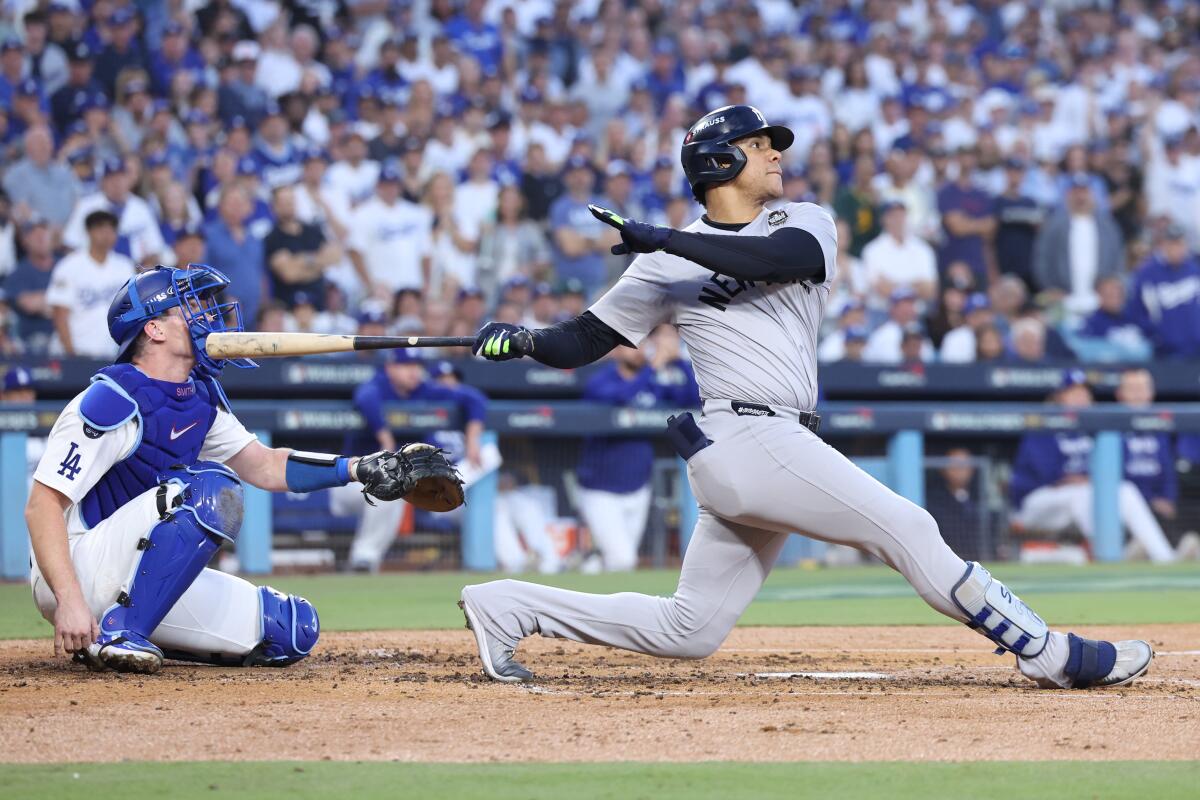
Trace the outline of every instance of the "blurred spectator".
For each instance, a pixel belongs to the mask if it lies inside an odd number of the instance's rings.
[[[1089,433],[1039,432],[1026,434],[1021,438],[1013,468],[1013,476],[1010,488],[1012,505],[1016,511],[1013,524],[1020,532],[1058,534],[1074,527],[1089,541],[1094,537],[1093,496],[1089,467],[1093,441]],[[1175,554],[1138,488],[1131,481],[1125,480],[1120,485],[1117,499],[1121,522],[1155,562],[1175,561]],[[1082,371],[1070,370],[1065,373],[1059,388],[1049,396],[1048,402],[1070,409],[1084,408],[1092,404],[1092,395]]]
[[[916,303],[916,295],[911,288],[901,287],[894,290],[890,298],[889,319],[877,328],[869,337],[863,356],[865,362],[883,364],[900,364],[904,359],[902,346],[906,331],[911,324],[918,322],[918,313]],[[923,335],[920,351],[922,361],[932,361],[934,357],[932,345]]]
[[[934,251],[926,242],[909,233],[906,208],[898,201],[887,201],[879,208],[884,231],[862,249],[862,260],[877,307],[883,308],[895,289],[904,287],[912,290],[921,301],[930,302],[936,298],[938,273]]]
[[[67,255],[53,269],[44,300],[49,307],[57,336],[57,351],[68,356],[86,356],[111,360],[116,356],[117,346],[110,337],[97,335],[98,331],[107,331],[107,313],[112,300],[135,272],[134,263],[114,250],[118,237],[116,216],[108,210],[94,210],[83,221],[87,242],[86,246]]]
[[[1173,224],[1168,227],[1158,250],[1135,272],[1129,299],[1128,312],[1152,343],[1156,358],[1188,358],[1200,355],[1200,266],[1188,247],[1186,233],[1182,227]]]
[[[498,195],[497,216],[493,223],[484,225],[481,234],[476,278],[478,287],[484,292],[490,304],[494,303],[501,285],[517,274],[538,278],[547,277],[550,261],[550,249],[542,229],[525,215],[525,200],[517,186],[504,186]]]
[[[1150,217],[1165,217],[1182,229],[1190,247],[1194,249],[1200,248],[1200,159],[1186,149],[1185,136],[1181,133],[1172,133],[1163,137],[1161,144],[1154,142],[1150,134],[1150,126],[1146,126],[1145,136],[1152,142],[1143,149],[1147,152],[1146,195],[1147,213]]]
[[[524,170],[521,180],[521,191],[524,196],[529,217],[538,222],[547,221],[551,207],[565,190],[564,184],[553,164],[547,159],[544,147],[539,143],[531,142],[526,152]]]
[[[539,329],[550,326],[559,320],[557,300],[549,283],[539,282],[533,288],[532,301],[522,322],[522,326],[531,329]]]
[[[118,217],[119,225],[115,251],[139,264],[152,265],[158,263],[166,248],[156,217],[145,200],[132,192],[132,179],[127,163],[120,159],[110,159],[103,164],[99,191],[79,199],[63,230],[63,242],[67,247],[82,248],[87,240],[84,221],[95,210],[109,211]]]
[[[51,95],[67,81],[68,69],[67,57],[62,48],[49,41],[47,20],[45,14],[37,9],[25,14],[23,21],[25,38],[24,43],[24,55],[22,67],[28,74],[41,82],[46,94]]]
[[[29,355],[46,355],[54,333],[51,308],[47,301],[47,293],[55,260],[50,227],[45,220],[34,217],[26,221],[21,227],[21,244],[25,256],[18,261],[14,271],[4,280],[3,291],[16,315],[16,335],[24,344]]]
[[[560,279],[579,279],[592,297],[601,288],[606,278],[604,255],[615,240],[610,234],[611,229],[594,218],[588,209],[588,204],[602,202],[593,190],[595,177],[591,167],[583,157],[575,156],[566,163],[563,178],[567,193],[554,202],[550,212],[550,227],[554,250],[555,276]]]
[[[90,46],[82,42],[72,42],[65,47],[68,59],[67,81],[50,96],[50,112],[55,129],[61,132],[68,130],[72,123],[79,119],[86,103],[98,94],[103,95],[103,87],[93,78],[94,68],[94,53]]]
[[[849,252],[856,257],[861,257],[865,246],[879,235],[880,227],[876,207],[878,199],[871,183],[877,169],[873,156],[861,155],[854,162],[852,180],[838,192],[834,202],[834,210],[838,219],[846,221],[850,228],[850,237]]]
[[[818,348],[818,360],[824,362],[833,362],[842,360],[845,354],[846,337],[851,329],[864,329],[866,318],[865,303],[855,298],[851,298],[842,305],[841,311],[836,320],[837,328],[822,338]]]
[[[387,299],[399,289],[425,287],[430,277],[432,247],[432,219],[428,210],[400,197],[400,175],[395,166],[388,164],[380,171],[374,196],[354,211],[347,247],[356,272],[366,294]]]
[[[348,195],[329,184],[325,179],[329,158],[328,151],[313,147],[302,156],[302,171],[300,179],[295,188],[296,216],[302,223],[318,225],[329,240],[344,241],[348,232],[351,216],[351,205]]]
[[[999,329],[993,325],[984,327],[975,333],[976,343],[975,361],[982,363],[999,361],[1005,358],[1004,338]]]
[[[266,107],[268,100],[267,93],[255,82],[258,60],[261,54],[261,46],[255,41],[247,39],[237,42],[232,49],[230,56],[231,66],[221,70],[221,80],[218,89],[218,114],[225,123],[230,124],[236,118],[240,118],[252,124],[256,124]]]
[[[1046,362],[1046,340],[1047,334],[1045,325],[1035,316],[1025,316],[1014,320],[1010,327],[1011,352],[1010,361],[1025,365],[1038,365]]]
[[[195,223],[189,223],[187,226],[177,232],[173,247],[175,264],[181,266],[189,264],[209,264],[203,226]]]
[[[950,330],[943,339],[940,350],[940,360],[945,363],[968,363],[975,360],[978,352],[977,338],[981,330],[993,328],[993,316],[987,296],[981,293],[973,293],[966,300],[963,310],[964,323]]]
[[[96,59],[94,77],[109,97],[115,96],[118,75],[125,69],[144,69],[146,65],[142,47],[135,37],[137,33],[137,13],[131,6],[116,7],[108,18],[108,43],[100,52]]]
[[[858,363],[864,363],[864,354],[868,340],[868,330],[862,326],[850,326],[845,330],[842,356],[840,360]]]
[[[996,230],[996,219],[993,213],[993,202],[987,193],[972,184],[977,164],[976,152],[970,146],[964,146],[958,152],[955,161],[957,171],[955,179],[941,188],[938,193],[938,208],[941,215],[945,238],[940,253],[940,266],[944,272],[953,262],[963,262],[969,266],[977,286],[986,286],[989,282],[989,267],[986,256],[985,243],[991,240]]]
[[[1155,516],[1171,544],[1178,545],[1184,532],[1180,524],[1178,511],[1179,485],[1171,437],[1164,433],[1137,431],[1123,433],[1123,462],[1124,478],[1135,485]],[[1116,401],[1133,409],[1148,409],[1155,401],[1155,384],[1150,372],[1142,367],[1123,371],[1116,392]],[[1139,543],[1131,543],[1131,548],[1127,549],[1126,557],[1145,556],[1145,551]]]
[[[933,350],[932,345],[926,335],[924,328],[919,321],[904,326],[900,345],[900,364],[908,366],[929,362],[933,360]]]
[[[605,571],[622,571],[636,569],[639,547],[645,528],[652,497],[650,482],[654,457],[654,446],[651,440],[626,437],[588,437],[583,442],[577,474],[579,486],[577,494],[581,515],[601,556]],[[673,330],[669,334],[657,335],[643,344],[642,348],[616,347],[609,362],[591,375],[584,386],[583,400],[620,407],[647,408],[660,407],[677,409],[700,406],[698,390],[690,365],[681,357],[678,336]]]
[[[276,220],[275,226],[263,241],[263,253],[266,266],[272,277],[273,296],[290,306],[296,305],[295,295],[301,291],[312,301],[317,310],[323,309],[325,289],[324,271],[343,257],[341,249],[336,243],[327,241],[319,226],[301,222],[297,217],[295,191],[289,185],[281,185],[272,192],[272,210]]]
[[[454,180],[445,172],[437,172],[429,179],[424,196],[424,203],[432,219],[432,245],[430,273],[425,285],[427,293],[447,300],[453,298],[461,288],[476,285],[476,255],[479,245],[480,225],[466,208],[455,200],[459,191],[470,191],[465,185],[461,190],[456,189]]]
[[[17,234],[18,230],[16,222],[12,217],[12,209],[8,196],[0,188],[0,276],[8,275],[16,267],[17,253]]]
[[[1099,308],[1084,319],[1082,325],[1070,335],[1070,345],[1085,361],[1119,361],[1144,360],[1150,356],[1150,346],[1128,309],[1124,279],[1120,277],[1111,276],[1097,280],[1096,290],[1099,300]]]
[[[248,227],[253,209],[251,195],[240,185],[230,185],[221,191],[215,219],[204,226],[204,237],[209,263],[226,274],[231,280],[231,286],[227,291],[240,300],[243,319],[252,320],[257,318],[260,305],[268,295],[264,295],[266,278],[263,243]]]
[[[1026,175],[1026,166],[1023,161],[1013,158],[1005,161],[1005,187],[1003,192],[995,198],[993,211],[997,224],[994,247],[997,269],[1001,275],[1015,275],[1024,282],[1028,290],[1034,290],[1033,257],[1034,243],[1045,213],[1033,199],[1022,191]]]
[[[948,463],[939,470],[938,478],[931,483],[925,499],[925,507],[937,522],[944,541],[963,559],[982,561],[995,558],[995,550],[991,539],[992,525],[985,501],[980,497],[976,479],[976,471],[971,452],[963,447],[953,447],[944,454]]]
[[[1109,212],[1097,209],[1088,176],[1078,172],[1071,178],[1064,208],[1050,214],[1035,241],[1033,271],[1037,286],[1051,298],[1062,301],[1068,312],[1081,316],[1092,312],[1099,305],[1095,290],[1096,280],[1121,274],[1124,249],[1119,228]]]
[[[353,205],[361,204],[370,199],[374,188],[380,174],[380,164],[367,158],[367,145],[364,135],[357,127],[346,134],[341,143],[341,158],[330,166],[325,175],[325,180],[328,185],[348,197]]]
[[[13,205],[12,213],[17,222],[34,217],[48,221],[57,232],[66,223],[76,199],[74,183],[69,167],[53,160],[54,144],[51,132],[47,127],[38,125],[26,131],[24,135],[24,157],[7,168],[4,173],[3,187]]]

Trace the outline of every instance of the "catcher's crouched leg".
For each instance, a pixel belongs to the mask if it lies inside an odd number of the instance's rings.
[[[268,586],[259,588],[262,610],[263,638],[259,645],[247,655],[243,661],[244,666],[287,666],[305,658],[311,652],[319,637],[319,618],[314,606],[303,597],[285,594]]]

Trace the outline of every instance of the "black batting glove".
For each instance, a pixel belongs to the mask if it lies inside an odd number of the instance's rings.
[[[653,225],[623,218],[611,210],[595,205],[589,204],[588,208],[595,218],[617,229],[621,233],[622,243],[612,246],[611,251],[614,255],[623,255],[631,253],[650,253],[664,249],[674,231],[668,227]]]
[[[505,361],[521,357],[533,353],[533,344],[531,334],[527,329],[507,323],[489,322],[479,330],[472,348],[472,352],[490,361]]]

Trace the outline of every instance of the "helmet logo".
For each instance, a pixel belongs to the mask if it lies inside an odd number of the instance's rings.
[[[702,120],[695,125],[691,133],[697,133],[709,127],[725,122],[725,117],[723,114],[722,116],[710,118],[711,119]]]
[[[685,136],[684,143],[685,145],[692,141],[694,137],[694,132],[689,130]]]

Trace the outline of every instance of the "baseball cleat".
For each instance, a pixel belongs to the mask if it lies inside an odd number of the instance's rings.
[[[92,670],[101,670],[108,668],[121,672],[152,674],[158,672],[163,662],[163,654],[159,648],[139,635],[129,632],[121,634],[104,634],[84,651],[84,660]]]
[[[1153,648],[1146,642],[1139,640],[1130,640],[1114,642],[1090,640],[1068,633],[1069,653],[1066,668],[1067,675],[1072,679],[1072,688],[1087,688],[1110,687],[1127,685],[1146,673],[1154,656]]]
[[[533,673],[512,658],[514,650],[492,640],[486,633],[476,614],[471,607],[464,589],[458,604],[463,611],[466,619],[466,627],[474,633],[480,657],[485,674],[497,681],[508,683],[528,682],[534,678]]]

